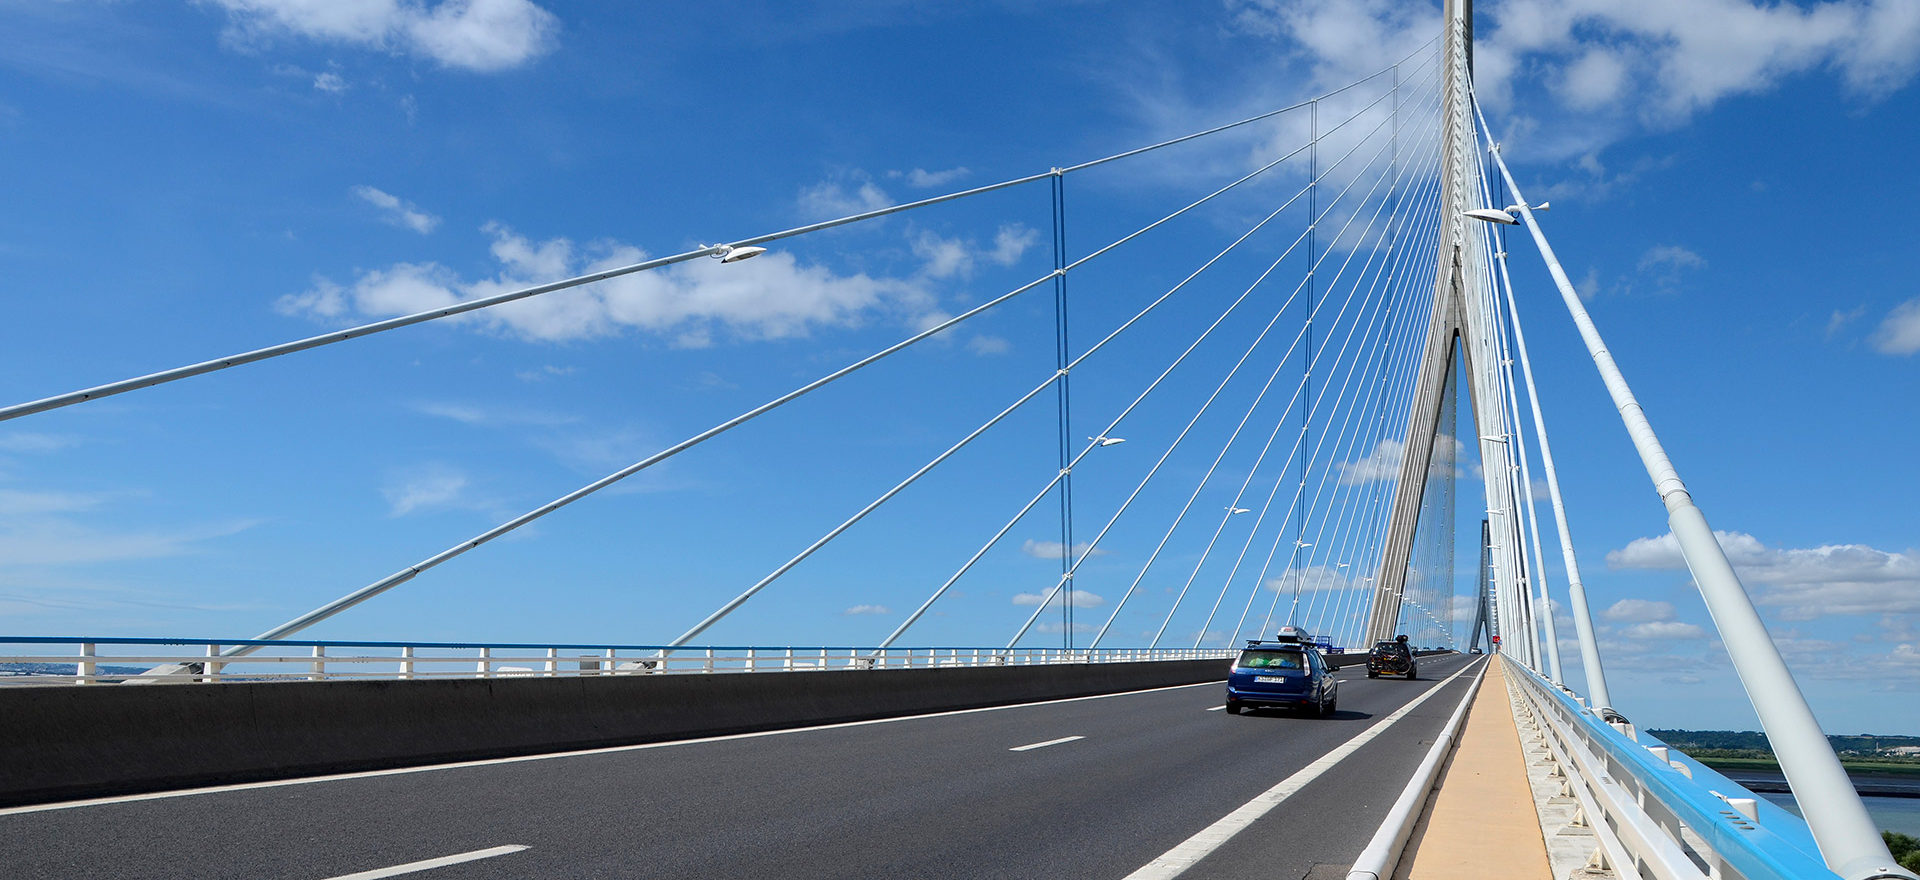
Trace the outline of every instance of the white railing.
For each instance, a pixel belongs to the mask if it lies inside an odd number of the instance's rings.
[[[903,648],[768,646],[684,646],[677,648],[650,645],[430,643],[313,641],[205,641],[160,639],[0,637],[0,685],[83,685],[103,683],[157,683],[541,677],[650,674],[781,672],[909,669],[1227,659],[1234,652],[1222,649],[1103,649],[944,647]],[[242,657],[223,654],[238,648],[254,648]]]
[[[1806,822],[1624,722],[1608,723],[1595,716],[1581,698],[1515,663],[1509,662],[1505,670],[1521,697],[1515,709],[1523,740],[1536,733],[1546,746],[1558,777],[1565,779],[1563,795],[1578,802],[1569,824],[1576,835],[1590,830],[1595,848],[1589,867],[1610,869],[1615,877],[1643,877],[1661,880],[1764,880],[1839,877],[1823,863]]]

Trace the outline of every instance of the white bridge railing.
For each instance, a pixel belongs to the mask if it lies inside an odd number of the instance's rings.
[[[169,639],[0,637],[0,685],[84,685],[102,683],[169,683],[253,681],[488,678],[652,674],[780,672],[937,668],[1226,659],[1234,652],[1221,649],[1102,649],[947,647],[892,648],[809,646],[684,646],[576,644],[347,642],[335,641],[202,641]],[[237,648],[254,648],[243,656],[222,655]]]
[[[1594,847],[1587,867],[1623,878],[1657,878],[1661,880],[1776,880],[1838,877],[1823,861],[1806,822],[1625,722],[1608,723],[1595,716],[1580,697],[1554,685],[1516,662],[1507,664],[1508,677],[1521,697],[1516,715],[1523,741],[1538,737],[1565,786],[1560,796],[1573,799],[1571,819],[1556,837],[1584,840]]]

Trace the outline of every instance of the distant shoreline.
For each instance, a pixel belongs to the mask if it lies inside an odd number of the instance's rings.
[[[1699,760],[1701,764],[1721,772],[1732,780],[1757,793],[1790,793],[1790,789],[1776,763],[1765,758]],[[1867,796],[1920,799],[1920,771],[1911,770],[1887,772],[1876,769],[1863,769],[1848,765],[1843,761],[1850,780],[1860,795]]]

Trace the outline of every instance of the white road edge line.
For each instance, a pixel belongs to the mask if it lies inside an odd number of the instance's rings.
[[[1075,735],[1016,747],[1008,748],[1012,752],[1023,752],[1066,743],[1084,739],[1086,737],[1079,735]]]
[[[968,709],[719,736],[489,759],[236,784],[4,808],[0,808],[0,816],[118,804],[236,791],[361,779],[555,759],[608,754],[882,724],[1094,700],[1199,687],[1219,687],[1225,678],[1199,683],[1151,688],[1124,692]]]
[[[395,866],[333,877],[326,880],[377,880],[412,873],[519,852],[530,848],[525,845],[504,845],[486,849],[414,862]]]
[[[1180,875],[1312,781],[1332,768],[1393,725],[1467,671],[1470,665],[1443,680],[1415,699],[1214,823],[1127,876],[1124,880],[1170,880]]]

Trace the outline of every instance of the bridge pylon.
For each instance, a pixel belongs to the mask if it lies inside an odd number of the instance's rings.
[[[1442,412],[1456,353],[1463,359],[1487,498],[1495,595],[1505,619],[1519,621],[1525,616],[1518,594],[1522,568],[1516,504],[1513,499],[1507,438],[1508,421],[1499,373],[1504,364],[1497,342],[1498,312],[1491,299],[1490,262],[1485,240],[1461,212],[1482,206],[1481,181],[1469,90],[1471,71],[1471,0],[1447,0],[1445,6],[1441,127],[1440,198],[1441,233],[1432,305],[1419,373],[1405,431],[1404,450],[1366,630],[1368,643],[1392,639],[1396,634],[1420,510],[1441,429]]]

